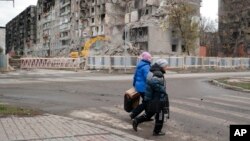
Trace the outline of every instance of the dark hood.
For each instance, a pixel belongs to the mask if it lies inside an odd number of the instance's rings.
[[[159,73],[159,71],[164,74],[166,73],[164,69],[157,64],[155,62],[155,64],[151,66],[150,71],[151,72],[153,73],[158,71]]]

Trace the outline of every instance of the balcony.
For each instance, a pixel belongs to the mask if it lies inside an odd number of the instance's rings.
[[[70,38],[69,34],[68,36],[66,36],[60,37],[60,40],[69,40]]]
[[[63,31],[70,30],[70,24],[64,24],[60,25],[59,29],[61,30],[59,31]]]
[[[60,12],[60,16],[62,16],[66,15],[70,13],[70,10],[67,10],[65,11],[61,13]]]
[[[62,3],[60,3],[60,7],[62,8],[72,3],[69,1],[68,2]]]
[[[97,5],[100,5],[105,4],[105,0],[97,0]]]

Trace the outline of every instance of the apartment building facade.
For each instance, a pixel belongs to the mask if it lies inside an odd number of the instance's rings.
[[[1,27],[0,25],[0,48],[2,49],[2,53],[0,53],[1,54],[5,54],[5,36],[6,32],[5,27]]]
[[[126,13],[125,18],[126,28],[127,26],[126,32],[127,32],[125,40],[128,40],[132,45],[140,50],[145,50],[150,52],[153,54],[161,54],[176,55],[180,55],[184,53],[182,41],[173,28],[170,28],[165,31],[160,27],[160,19],[164,18],[166,15],[168,3],[173,1],[171,0],[147,0],[149,1],[141,0],[127,0]],[[189,0],[188,2],[196,7],[198,12],[200,7],[201,0]],[[199,41],[197,39],[197,49],[199,45]],[[197,18],[201,17],[200,16],[199,12],[197,14]]]
[[[30,6],[23,11],[23,12],[16,16],[16,17],[6,24],[6,53],[15,52],[16,55],[21,56],[26,56],[30,54],[35,46],[36,46],[36,6]]]
[[[161,9],[165,7],[168,0],[38,0],[36,10],[36,17],[34,21],[36,22],[36,36],[34,40],[35,46],[29,49],[30,52],[22,55],[29,55],[41,57],[51,57],[68,56],[72,50],[82,50],[85,42],[90,39],[99,36],[106,36],[110,41],[98,41],[91,46],[90,55],[115,55],[117,52],[122,55],[133,52],[133,48],[137,51],[148,51],[154,54],[162,54],[177,55],[182,53],[181,48],[181,39],[175,36],[174,30],[163,31],[160,27],[159,22],[162,17]],[[198,10],[200,7],[200,0],[189,0],[189,2],[197,5]],[[15,25],[9,24],[9,28]],[[7,29],[12,32],[10,28]],[[130,52],[127,50],[131,48]],[[12,35],[8,35],[10,38]]]
[[[244,0],[219,0],[219,32],[220,40],[221,46],[220,44],[219,52],[220,56],[234,56],[234,57],[238,56],[243,57],[250,56],[250,1]]]

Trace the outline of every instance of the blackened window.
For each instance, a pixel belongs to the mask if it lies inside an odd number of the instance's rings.
[[[176,52],[177,50],[177,46],[176,45],[172,45],[172,52]]]

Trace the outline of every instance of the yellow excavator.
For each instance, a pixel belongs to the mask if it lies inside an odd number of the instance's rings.
[[[89,50],[93,43],[95,43],[97,41],[104,41],[111,40],[107,37],[103,36],[97,36],[95,37],[94,37],[86,41],[83,47],[83,48],[80,53],[77,51],[72,51],[70,54],[71,58],[78,58],[80,55],[80,57],[84,57],[84,58],[88,56],[89,54]]]

